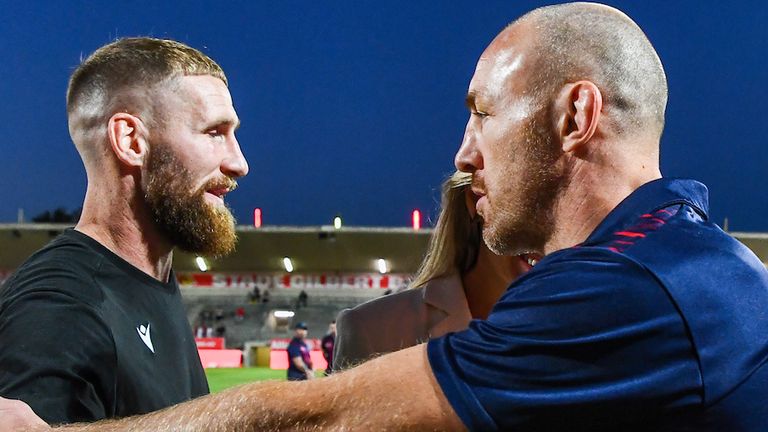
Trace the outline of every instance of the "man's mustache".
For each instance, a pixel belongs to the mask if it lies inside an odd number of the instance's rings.
[[[206,191],[226,189],[228,193],[233,191],[238,188],[238,184],[236,180],[232,178],[226,177],[222,179],[212,179],[207,182],[202,186],[198,192],[205,193]]]

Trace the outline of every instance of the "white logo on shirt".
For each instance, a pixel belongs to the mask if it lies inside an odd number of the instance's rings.
[[[137,331],[141,339],[144,343],[151,351],[153,353],[155,352],[154,349],[150,334],[150,323],[147,323],[145,327],[143,324],[137,327]]]

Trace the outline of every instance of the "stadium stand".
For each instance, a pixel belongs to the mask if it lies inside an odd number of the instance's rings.
[[[326,332],[328,323],[344,308],[353,306],[383,294],[383,290],[337,290],[330,292],[326,290],[307,290],[309,300],[306,307],[295,309],[296,292],[292,290],[273,290],[270,301],[266,303],[251,303],[248,299],[249,289],[243,288],[220,289],[200,288],[183,288],[182,292],[189,320],[194,329],[202,325],[214,327],[224,326],[226,330],[225,335],[227,348],[242,348],[246,342],[266,342],[275,338],[289,338],[292,334],[292,323],[303,321],[309,325],[309,338],[321,338]],[[276,325],[275,320],[270,318],[275,310],[290,311],[296,314],[290,319],[286,319],[282,326]],[[237,320],[235,312],[240,306],[246,311],[242,320]],[[225,313],[221,320],[215,320],[215,310],[221,310]]]
[[[431,229],[414,230],[403,228],[344,228],[336,230],[331,227],[238,227],[239,242],[236,253],[222,259],[206,261],[206,272],[200,269],[196,256],[176,251],[174,258],[174,270],[179,280],[190,323],[194,328],[202,324],[212,328],[225,328],[226,348],[240,348],[257,345],[268,345],[270,340],[291,337],[293,322],[303,321],[309,324],[309,339],[319,339],[325,334],[329,321],[335,318],[339,311],[392,291],[403,289],[423,258]],[[30,255],[69,226],[55,224],[0,224],[0,283]],[[768,262],[768,233],[730,233],[748,246],[764,263]],[[297,308],[298,295],[303,290],[308,294],[307,305]],[[292,273],[285,271],[283,259],[289,256],[295,267]],[[292,318],[275,318],[275,311],[294,312]],[[379,259],[386,259],[386,274],[380,273],[377,263]],[[250,295],[257,286],[261,294],[257,302]],[[243,307],[244,315],[238,319],[234,311]],[[217,310],[222,317],[216,320]]]

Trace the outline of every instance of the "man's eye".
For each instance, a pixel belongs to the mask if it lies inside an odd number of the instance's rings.
[[[217,139],[223,139],[225,135],[222,131],[215,129],[214,130],[210,130],[206,133],[212,138]]]
[[[472,111],[472,115],[480,118],[484,118],[488,116],[488,114],[484,112],[480,111]]]

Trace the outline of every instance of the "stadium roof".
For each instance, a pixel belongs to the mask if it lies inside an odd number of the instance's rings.
[[[239,239],[237,250],[229,256],[218,260],[208,260],[210,270],[218,272],[284,272],[283,257],[291,257],[296,272],[376,272],[379,257],[387,260],[388,270],[394,273],[414,273],[422,260],[432,229],[415,230],[408,228],[376,228],[344,227],[338,230],[331,227],[269,227],[255,228],[248,226],[237,227]],[[0,224],[0,270],[14,270],[29,256],[63,231],[69,225],[49,224]],[[768,263],[768,233],[732,232],[734,236],[748,246],[764,263]],[[198,271],[194,255],[178,251],[174,257],[174,269],[179,272],[193,272]]]
[[[238,249],[230,256],[216,260],[207,260],[210,270],[221,272],[249,271],[258,272],[284,272],[283,257],[290,257],[297,272],[377,272],[377,259],[382,258],[387,260],[388,271],[396,273],[412,273],[417,270],[427,246],[431,229],[414,230],[409,228],[364,228],[344,227],[338,230],[331,227],[269,227],[255,228],[248,226],[238,226]],[[13,270],[29,256],[70,226],[55,224],[0,224],[0,269]],[[179,271],[198,271],[194,255],[177,250],[174,257],[174,270]]]

